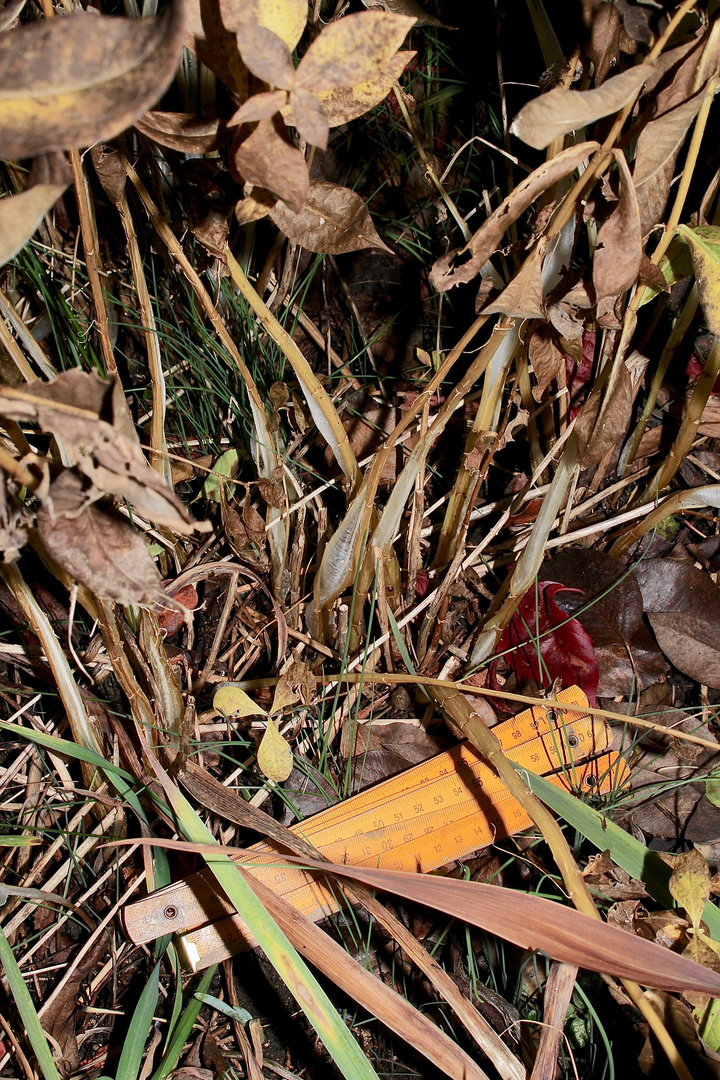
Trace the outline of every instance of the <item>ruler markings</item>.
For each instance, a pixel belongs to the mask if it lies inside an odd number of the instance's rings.
[[[467,741],[314,816],[291,827],[332,861],[425,873],[531,825],[529,817]],[[585,782],[590,775],[597,791],[610,788],[609,778],[598,773],[599,763],[587,763],[588,756],[602,754],[610,744],[606,722],[573,712],[567,721],[542,707],[533,707],[493,728],[508,756],[521,767],[542,774],[554,773],[553,782],[566,787]],[[243,924],[206,869],[127,907],[124,914],[127,933],[136,944],[149,941],[163,933],[179,933],[222,918],[223,934],[231,933],[225,925],[232,922],[235,939],[241,938]],[[322,877],[283,862],[283,848],[269,840],[255,845],[235,860],[314,921],[339,910],[341,903]],[[588,704],[582,692],[574,686],[557,696],[571,704]],[[191,966],[201,963],[187,948]]]

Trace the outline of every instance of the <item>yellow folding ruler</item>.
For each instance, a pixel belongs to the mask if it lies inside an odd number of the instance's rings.
[[[293,826],[292,830],[334,863],[426,873],[530,826],[530,818],[468,742],[463,743]],[[536,705],[492,729],[510,759],[523,768],[547,776],[553,783],[571,790],[602,793],[626,783],[628,770],[625,760],[608,750],[610,739],[608,724],[587,714]],[[170,932],[179,935],[178,943],[187,965],[195,971],[219,961],[254,943],[245,925],[206,869],[124,908],[126,932],[136,945]],[[255,845],[234,860],[314,922],[337,912],[343,904],[343,892],[316,871],[303,871],[283,860],[283,847],[270,840]],[[587,697],[576,686],[557,694],[557,701],[588,707]]]

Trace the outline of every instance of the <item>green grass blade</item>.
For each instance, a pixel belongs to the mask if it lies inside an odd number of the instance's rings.
[[[250,930],[300,1006],[347,1080],[377,1080],[376,1073],[316,979],[228,857],[219,853],[205,856],[208,867],[231,902],[242,915]],[[187,839],[196,843],[215,844],[215,840],[183,795],[158,768],[158,774],[179,826]]]
[[[634,878],[643,882],[651,895],[668,909],[676,906],[668,886],[672,870],[660,857],[614,823],[607,817],[562,788],[558,788],[543,777],[518,769],[535,794],[550,808],[584,836],[601,851],[608,850],[613,861]],[[702,916],[713,939],[720,940],[720,910],[713,903],[707,902]]]
[[[117,1071],[117,1080],[137,1080],[142,1064],[144,1051],[152,1025],[159,994],[159,982],[161,961],[158,960],[149,977],[135,1008],[124,1043]]]
[[[41,1025],[33,1002],[10,946],[4,933],[0,927],[0,964],[4,972],[38,1064],[45,1080],[60,1080],[60,1075],[55,1065],[47,1039]]]
[[[159,1067],[153,1075],[151,1080],[164,1080],[173,1072],[202,1007],[202,1001],[192,996],[169,1037],[168,1044]],[[197,992],[203,994],[207,991],[216,971],[217,965],[213,965],[206,970],[198,986]],[[117,1080],[129,1080],[118,1071]]]

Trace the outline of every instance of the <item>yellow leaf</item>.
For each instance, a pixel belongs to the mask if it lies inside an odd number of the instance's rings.
[[[231,683],[220,684],[214,695],[213,705],[216,710],[226,717],[235,716],[242,716],[265,715],[265,710],[255,703],[243,690]]]
[[[706,861],[697,849],[678,855],[674,862],[672,874],[669,883],[669,889],[673,897],[684,909],[696,933],[701,921],[705,905],[710,895],[710,872]]]
[[[313,42],[300,63],[296,75],[296,85],[315,93],[341,87],[348,87],[377,78],[383,72],[415,22],[414,18],[377,11],[350,14],[329,24]]]
[[[718,242],[720,231],[717,227],[705,227],[701,229],[691,229],[685,226],[680,226],[677,231],[689,244],[697,284],[699,300],[709,329],[713,335],[720,335],[720,246]]]
[[[364,114],[384,100],[408,63],[416,53],[413,51],[400,51],[391,58],[383,69],[370,79],[349,87],[335,88],[325,91],[313,91],[314,95],[324,107],[331,128],[347,123]],[[292,110],[286,117],[286,123],[294,124]]]
[[[259,746],[257,754],[258,765],[263,773],[268,779],[278,783],[285,781],[290,776],[293,766],[293,756],[290,747],[280,733],[273,720],[268,720],[267,726]]]
[[[306,0],[245,0],[239,5],[236,0],[228,5],[227,0],[221,3],[221,11],[228,7],[239,15],[242,22],[255,23],[271,31],[284,41],[290,50],[296,47],[305,28],[308,10]]]

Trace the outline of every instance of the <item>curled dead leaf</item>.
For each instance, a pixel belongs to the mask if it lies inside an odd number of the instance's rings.
[[[619,198],[616,208],[598,232],[596,252],[593,261],[593,280],[597,300],[623,293],[635,283],[639,273],[642,255],[642,235],[639,206],[632,178],[624,155],[621,150],[614,151],[620,177]]]
[[[557,87],[527,103],[516,116],[509,130],[524,142],[538,150],[545,149],[555,139],[571,131],[577,131],[602,118],[616,113],[636,97],[652,70],[651,65],[641,64],[609,79],[600,88],[584,91],[570,90],[563,87]]]
[[[150,111],[135,120],[135,126],[140,132],[160,145],[185,153],[208,153],[218,148],[224,137],[224,123],[217,118],[206,118],[190,113],[178,113],[158,111]]]
[[[559,180],[573,172],[589,155],[600,147],[597,142],[587,142],[564,150],[548,162],[544,163],[514,189],[473,236],[465,246],[447,254],[436,261],[430,273],[431,285],[441,293],[456,285],[471,280],[476,276],[498,246],[507,228],[545,191]]]
[[[40,508],[37,515],[38,536],[51,557],[76,581],[97,595],[124,605],[163,600],[165,595],[162,589],[160,575],[143,540],[134,527],[108,504],[91,504],[87,502],[81,476],[70,470],[65,470],[51,486],[47,505]]]
[[[130,19],[79,12],[68,17],[32,22],[0,36],[0,68],[4,75],[0,92],[0,145],[5,158],[25,158],[48,151],[86,146],[118,135],[162,96],[175,74],[183,42],[183,4],[177,1],[159,18]]]
[[[0,201],[0,266],[14,257],[29,241],[44,218],[64,192],[66,184],[38,184],[17,195],[3,197]]]
[[[179,533],[188,534],[195,530],[208,531],[210,524],[194,522],[188,515],[181,501],[145,460],[134,429],[122,402],[123,389],[117,378],[106,382],[97,375],[73,369],[59,375],[53,383],[36,382],[28,386],[0,386],[0,416],[37,423],[41,429],[56,436],[76,458],[78,468],[94,486],[93,499],[105,494],[113,494],[127,499],[140,514]]]

